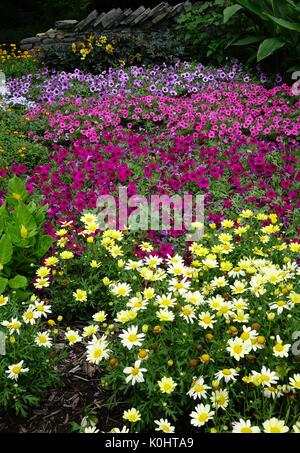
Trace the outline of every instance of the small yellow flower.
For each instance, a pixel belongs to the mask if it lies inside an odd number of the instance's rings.
[[[22,239],[26,239],[28,235],[28,231],[26,227],[22,224],[20,230],[20,234]]]
[[[92,260],[90,264],[91,267],[94,268],[99,268],[101,265],[101,263],[96,261],[97,260]]]
[[[73,291],[73,296],[76,301],[84,302],[87,301],[87,292],[85,290],[77,289],[74,293]]]

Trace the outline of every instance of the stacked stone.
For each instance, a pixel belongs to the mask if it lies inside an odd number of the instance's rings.
[[[136,35],[148,33],[148,32],[172,30],[176,23],[178,16],[185,10],[191,6],[190,0],[172,6],[167,3],[163,2],[151,9],[141,6],[135,10],[129,8],[124,10],[120,8],[115,8],[106,13],[99,14],[96,10],[92,11],[86,18],[79,22],[75,20],[60,20],[55,23],[55,28],[49,30],[44,33],[39,33],[34,37],[23,39],[20,43],[21,50],[32,50],[36,48],[40,48],[46,50],[52,48],[64,50],[70,48],[70,43],[82,40],[92,33],[96,35],[107,34],[111,35],[124,36],[132,33]]]

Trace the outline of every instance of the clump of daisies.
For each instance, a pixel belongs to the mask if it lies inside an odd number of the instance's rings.
[[[150,429],[166,432],[174,432],[177,419],[189,413],[191,426],[197,431],[247,433],[297,431],[300,417],[299,403],[300,375],[293,334],[298,329],[300,318],[299,256],[300,244],[296,241],[287,241],[282,233],[283,227],[276,216],[244,210],[237,219],[224,219],[219,226],[213,223],[208,224],[201,239],[188,245],[189,260],[178,254],[162,258],[154,253],[151,243],[146,241],[136,245],[131,232],[108,230],[101,234],[95,230],[95,218],[87,213],[83,219],[86,238],[90,235],[88,224],[93,232],[93,241],[87,244],[87,253],[93,265],[90,272],[99,273],[99,252],[101,248],[101,269],[114,269],[115,274],[110,273],[101,278],[108,292],[108,302],[100,303],[89,324],[81,332],[67,331],[66,336],[70,344],[80,341],[85,344],[87,361],[101,370],[101,384],[111,395],[108,404],[124,398],[132,407],[125,411],[123,419],[137,430]],[[76,291],[74,295],[84,303],[90,288],[85,288],[86,293]]]
[[[2,377],[0,385],[0,406],[4,408],[13,408],[17,414],[26,415],[30,406],[38,404],[39,398],[43,391],[58,382],[58,374],[54,366],[59,357],[59,353],[55,350],[54,343],[61,319],[59,315],[56,320],[49,318],[52,313],[52,308],[48,301],[40,299],[37,295],[32,295],[28,301],[22,303],[16,298],[16,293],[11,291],[8,295],[0,294],[0,348],[1,352],[0,373]]]

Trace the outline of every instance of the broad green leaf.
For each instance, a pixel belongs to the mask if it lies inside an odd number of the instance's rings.
[[[242,6],[237,4],[230,6],[224,9],[223,13],[224,19],[224,23],[227,23],[231,17],[233,17],[238,11],[242,9]]]
[[[38,239],[36,247],[36,256],[39,258],[41,258],[46,254],[50,247],[52,243],[52,239],[51,237],[47,235],[43,235]]]
[[[248,36],[246,37],[241,39],[233,43],[232,45],[237,46],[241,46],[248,45],[259,42],[262,38],[261,37],[253,36]]]
[[[283,47],[286,43],[278,38],[271,38],[263,41],[260,45],[257,54],[257,62],[261,61],[271,55],[279,49]]]
[[[17,275],[12,279],[9,280],[8,283],[10,287],[10,288],[14,289],[23,288],[27,286],[28,282],[27,283],[27,278],[21,275]]]
[[[290,22],[286,20],[279,18],[277,18],[269,14],[265,13],[265,16],[269,17],[272,21],[284,28],[300,33],[300,23]]]
[[[14,215],[16,219],[16,222],[20,228],[21,229],[23,225],[27,230],[27,236],[32,236],[35,232],[36,228],[36,224],[33,216],[30,211],[24,204],[21,201],[15,210]]]
[[[261,20],[265,21],[267,20],[263,13],[264,11],[262,7],[260,6],[261,2],[257,2],[249,0],[237,0],[239,4],[252,13],[258,16]]]
[[[296,65],[292,67],[287,70],[288,73],[292,73],[295,72],[300,71],[300,65]]]
[[[14,296],[16,300],[21,302],[24,301],[28,300],[32,293],[32,292],[24,290],[24,289],[19,288],[15,290],[15,294]]]
[[[9,263],[12,257],[13,249],[11,240],[8,234],[4,234],[0,240],[0,264],[4,265],[5,264]]]
[[[283,18],[287,19],[289,17],[289,13],[296,7],[292,4],[292,2],[280,0],[272,0],[272,4],[273,8],[274,16],[279,18]]]
[[[8,181],[8,194],[7,199],[10,204],[14,206],[16,206],[19,202],[23,201],[27,198],[28,194],[28,193],[21,179],[17,178],[18,177],[14,177]]]
[[[0,278],[0,293],[4,292],[6,288],[8,280],[7,278],[1,277]]]

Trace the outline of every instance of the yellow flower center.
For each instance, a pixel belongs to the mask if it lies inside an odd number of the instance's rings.
[[[270,377],[268,375],[264,374],[261,375],[261,380],[264,382],[269,382],[270,381]]]
[[[245,425],[242,429],[241,427],[241,433],[252,433],[252,429],[250,427],[246,426]]]
[[[203,322],[207,324],[210,324],[211,322],[211,317],[208,315],[207,315],[203,317]]]
[[[201,392],[205,390],[203,385],[195,385],[194,390],[196,392]]]
[[[128,341],[131,342],[136,342],[138,338],[136,334],[135,333],[131,333],[128,337]]]
[[[278,352],[282,352],[284,349],[284,345],[283,347],[282,343],[277,343],[275,346],[275,351]]]
[[[241,339],[245,341],[249,339],[250,338],[250,334],[247,332],[243,332],[241,335]]]
[[[198,414],[198,418],[197,416],[198,421],[202,423],[206,421],[208,418],[208,414],[206,413],[205,413]]]
[[[12,367],[12,371],[13,373],[18,375],[21,371],[21,367],[20,365],[16,365]]]
[[[240,354],[242,351],[242,346],[238,344],[234,345],[233,351],[237,354]]]

